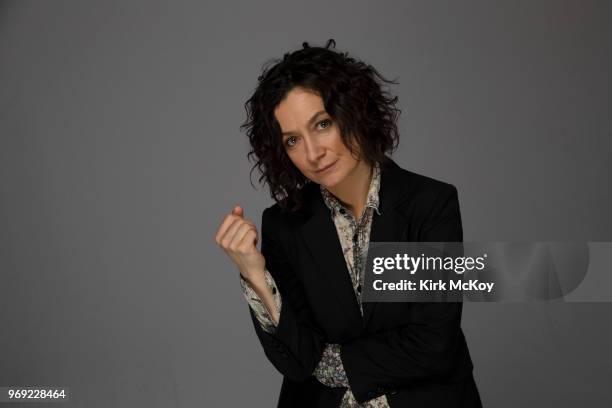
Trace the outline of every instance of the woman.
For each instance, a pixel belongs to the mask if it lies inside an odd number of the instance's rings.
[[[361,303],[363,268],[369,241],[463,241],[457,192],[454,186],[403,169],[387,156],[398,144],[396,99],[381,89],[382,82],[394,83],[383,78],[373,67],[337,51],[331,38],[324,47],[311,47],[305,42],[302,49],[288,53],[260,76],[258,87],[246,104],[248,120],[241,127],[246,128],[255,161],[276,202],[262,214],[261,252],[257,250],[258,232],[253,222],[244,217],[244,209],[238,205],[222,221],[214,239],[237,265],[255,329],[268,360],[284,375],[278,407],[481,407],[481,403],[472,374],[472,363],[460,325],[462,303]]]

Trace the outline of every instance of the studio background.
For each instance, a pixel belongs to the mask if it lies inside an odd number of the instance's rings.
[[[399,96],[401,140],[393,159],[403,167],[458,186],[465,241],[612,241],[611,142],[612,13],[609,1],[499,1],[262,2],[56,1],[1,1],[0,16],[0,385],[70,386],[73,407],[270,407],[276,404],[281,378],[265,357],[255,335],[239,285],[237,269],[212,239],[224,215],[237,203],[259,227],[262,209],[272,204],[266,188],[250,186],[247,138],[238,128],[245,118],[244,103],[252,92],[264,61],[309,42],[316,46],[334,37],[338,48],[362,59],[401,83],[390,90]],[[474,363],[474,373],[485,407],[548,406],[610,406],[609,381],[612,375],[610,303],[554,303],[532,304],[465,303],[462,323]]]

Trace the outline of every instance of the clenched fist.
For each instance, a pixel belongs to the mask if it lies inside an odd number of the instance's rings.
[[[237,266],[243,278],[249,282],[262,281],[264,277],[265,259],[261,253],[257,248],[258,236],[257,228],[253,222],[244,218],[244,210],[239,206],[235,206],[231,213],[227,214],[224,218],[215,236],[215,240],[234,262]]]

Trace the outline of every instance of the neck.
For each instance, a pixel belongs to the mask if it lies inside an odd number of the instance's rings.
[[[368,165],[366,161],[361,160],[355,169],[347,177],[342,183],[328,189],[333,195],[357,217],[359,217],[365,206],[372,175],[372,166]]]

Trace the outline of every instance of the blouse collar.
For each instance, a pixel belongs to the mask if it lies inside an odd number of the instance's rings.
[[[375,162],[373,168],[373,172],[366,200],[366,208],[369,207],[374,208],[376,212],[380,215],[380,212],[378,208],[379,204],[380,175],[381,171],[379,162]],[[334,217],[338,211],[344,214],[348,210],[341,204],[339,200],[322,185],[320,185],[321,194],[326,205],[330,210]]]

